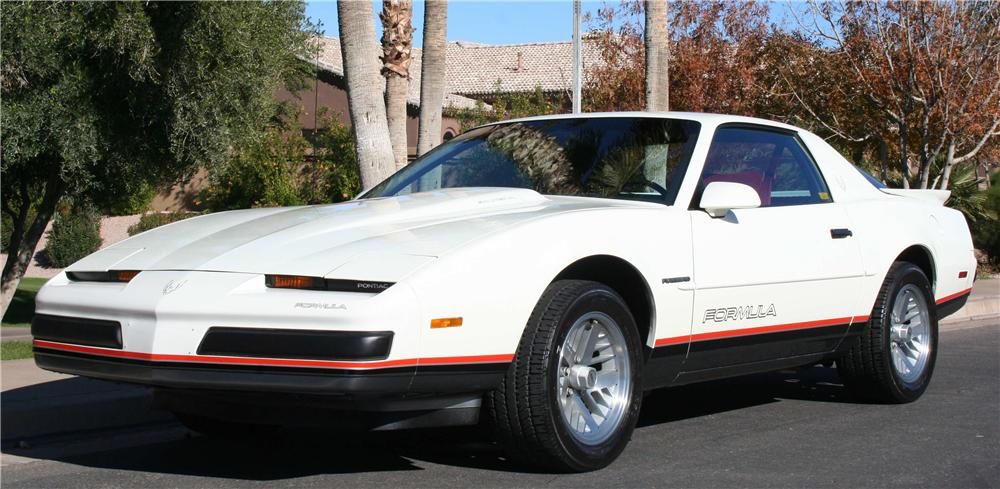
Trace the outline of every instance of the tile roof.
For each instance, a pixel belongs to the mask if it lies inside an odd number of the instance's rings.
[[[454,41],[447,44],[447,82],[445,105],[452,108],[473,108],[477,102],[468,96],[492,94],[498,90],[505,93],[532,91],[537,87],[548,92],[570,90],[572,85],[572,45],[571,41],[519,44],[491,45],[462,41]],[[339,76],[343,76],[342,62],[339,38],[322,36],[317,38],[320,48],[317,60],[308,60],[320,68]],[[419,103],[420,72],[422,50],[413,48],[413,57],[410,68],[409,102],[416,107]],[[590,60],[598,59],[595,46],[584,42],[584,69]]]

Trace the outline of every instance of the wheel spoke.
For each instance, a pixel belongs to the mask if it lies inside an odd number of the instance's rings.
[[[599,355],[590,359],[586,364],[590,366],[603,363],[616,357],[615,356],[613,349],[609,346],[599,353]]]
[[[584,358],[593,353],[592,347],[590,346],[592,341],[596,341],[597,334],[594,326],[591,324],[584,327],[576,339],[576,343],[573,348],[575,352],[574,360],[577,364],[583,362]]]
[[[586,425],[590,428],[592,432],[596,432],[599,428],[599,426],[580,395],[574,395],[573,399],[580,417],[582,418]]]
[[[602,370],[597,376],[594,388],[597,390],[602,390],[608,388],[616,387],[618,384],[618,378],[619,372],[612,370]]]

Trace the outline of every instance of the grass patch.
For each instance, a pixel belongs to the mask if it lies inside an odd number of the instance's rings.
[[[42,278],[23,278],[20,282],[11,303],[9,308],[3,317],[2,324],[3,327],[14,326],[29,327],[34,314],[35,304],[35,295],[48,279]]]
[[[31,342],[21,341],[5,341],[0,344],[0,360],[13,360],[24,359],[33,357],[32,346]]]

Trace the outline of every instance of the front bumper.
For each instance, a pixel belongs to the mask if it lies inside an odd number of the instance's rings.
[[[42,368],[65,373],[168,389],[191,389],[216,392],[242,392],[314,394],[332,398],[361,398],[484,392],[497,386],[513,355],[485,355],[420,357],[420,309],[412,291],[401,284],[379,294],[366,294],[266,289],[261,275],[214,272],[145,271],[127,284],[72,283],[62,275],[51,280],[39,293],[37,316],[50,322],[34,343],[37,364]],[[81,335],[79,328],[90,325],[104,329]]]
[[[423,366],[418,359],[404,361],[370,362],[368,368],[358,368],[354,363],[236,357],[157,355],[95,348],[36,340],[34,346],[36,364],[43,369],[82,376],[155,387],[217,391],[272,392],[319,395],[347,399],[485,392],[497,386],[511,360],[505,357],[455,357],[444,363],[438,359],[426,359]]]

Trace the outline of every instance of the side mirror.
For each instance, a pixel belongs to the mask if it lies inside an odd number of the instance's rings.
[[[746,184],[731,182],[716,181],[708,184],[703,192],[699,206],[707,212],[711,217],[724,217],[731,209],[743,209],[756,208],[761,206],[760,198],[756,190]]]

